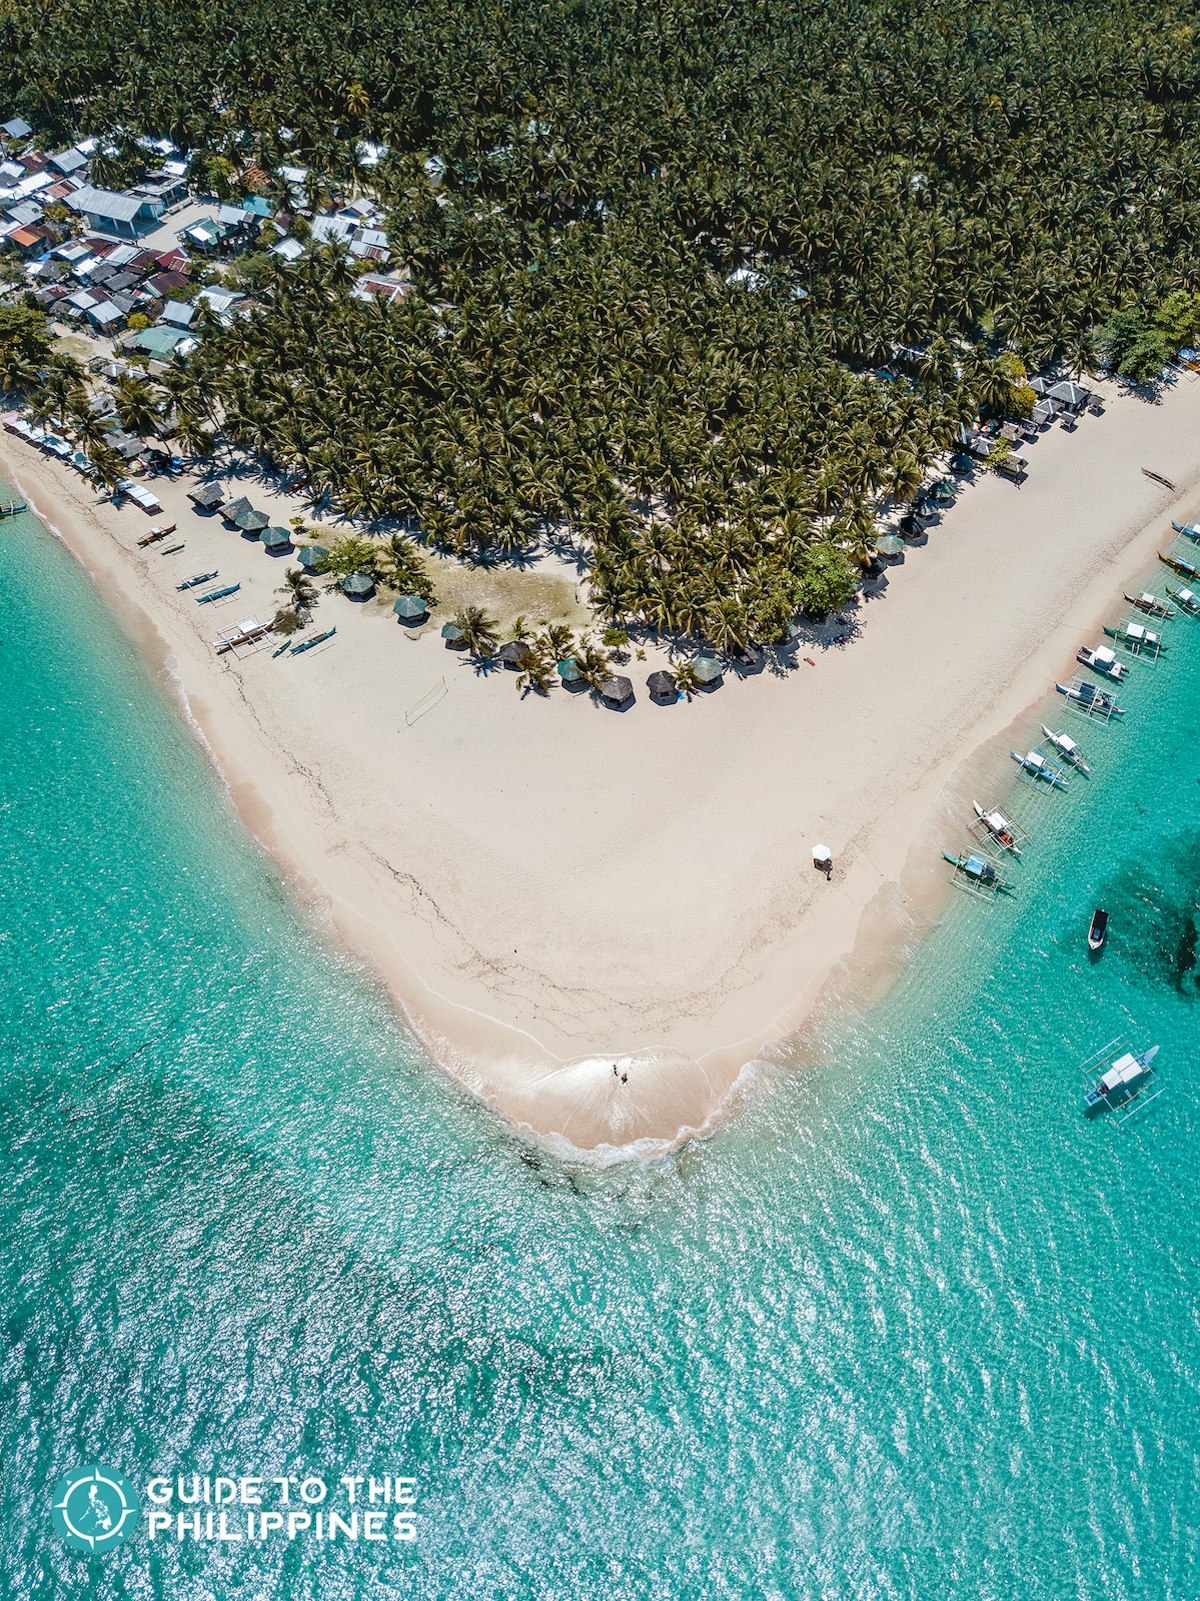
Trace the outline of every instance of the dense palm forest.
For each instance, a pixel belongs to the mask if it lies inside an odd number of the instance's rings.
[[[55,132],[148,130],[204,152],[207,179],[235,186],[251,161],[268,179],[283,162],[309,168],[311,200],[366,186],[387,203],[391,241],[417,287],[394,308],[349,297],[350,267],[325,253],[266,277],[263,311],[207,335],[199,355],[172,383],[185,439],[215,428],[289,466],[354,514],[405,517],[429,539],[466,552],[560,538],[586,554],[596,603],[607,616],[728,641],[778,637],[796,606],[836,603],[867,553],[880,498],[912,496],[927,462],[964,419],[1022,405],[1020,360],[1084,369],[1094,358],[1095,331],[1119,313],[1129,349],[1160,337],[1146,311],[1195,281],[1198,56],[1194,5],[1100,3],[835,0],[801,6],[711,0],[398,3],[393,0],[48,0],[8,8],[0,57],[6,107]],[[898,340],[927,352],[905,379],[885,383],[874,374]],[[387,146],[378,165],[363,166],[366,142]]]

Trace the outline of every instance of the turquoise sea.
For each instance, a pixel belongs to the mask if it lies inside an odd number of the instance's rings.
[[[0,1269],[2,1273],[0,1597],[252,1601],[264,1598],[789,1598],[1188,1601],[1200,1594],[1200,1262],[1197,1247],[1200,829],[1200,620],[1169,623],[1170,660],[1134,671],[1125,728],[1076,732],[1096,755],[1096,776],[1040,803],[1013,789],[1036,835],[1014,905],[986,910],[961,896],[883,1005],[826,1031],[815,1061],[759,1084],[719,1134],[666,1162],[594,1172],[533,1153],[424,1063],[368,977],[309,933],[231,814],[201,755],[70,557],[31,517],[0,525]],[[414,1543],[150,1542],[145,1528],[107,1557],[75,1555],[50,1532],[50,1490],[62,1472],[91,1460],[118,1466],[140,1487],[156,1474],[415,1474],[420,1530]],[[1159,1045],[1167,1094],[1128,1130],[1082,1118],[1078,1060],[1124,1028]],[[1113,912],[1111,948],[1089,964],[1083,936],[1098,899]]]

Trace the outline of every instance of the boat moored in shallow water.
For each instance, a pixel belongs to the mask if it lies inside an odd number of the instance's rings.
[[[1082,647],[1077,653],[1077,661],[1097,672],[1115,681],[1120,681],[1128,672],[1128,665],[1118,661],[1114,652],[1106,646],[1098,645],[1094,647]]]
[[[1165,601],[1149,592],[1143,592],[1136,596],[1126,593],[1122,596],[1126,602],[1147,614],[1169,620],[1175,615]]]
[[[943,859],[952,866],[965,882],[967,887],[990,898],[999,893],[1012,893],[1012,885],[1000,875],[994,863],[980,852],[965,851],[957,855],[942,851]]]
[[[1158,555],[1160,561],[1169,568],[1184,577],[1193,580],[1200,579],[1200,568],[1197,564],[1160,551]]]
[[[1021,842],[1028,839],[1028,835],[997,806],[987,810],[977,802],[973,802],[973,808],[979,823],[986,834],[1003,848],[1017,856],[1021,856]]]
[[[1200,615],[1200,599],[1191,588],[1177,589],[1167,585],[1167,594],[1174,599],[1182,611],[1190,615]]]
[[[1175,532],[1189,539],[1194,543],[1200,544],[1200,525],[1193,523],[1186,526],[1172,520],[1172,527]]]
[[[1043,782],[1053,788],[1067,789],[1067,782],[1061,770],[1048,761],[1037,750],[1030,750],[1023,755],[1012,749],[1010,756],[1029,777],[1036,781]]]
[[[1126,710],[1118,705],[1110,693],[1099,690],[1089,682],[1075,682],[1070,685],[1056,684],[1056,690],[1084,711],[1101,719],[1124,716]]]
[[[1090,774],[1091,770],[1078,745],[1070,736],[1052,730],[1044,723],[1041,727],[1043,736],[1059,753],[1067,763],[1085,774]]]
[[[1162,635],[1130,620],[1126,620],[1120,624],[1103,628],[1105,635],[1112,638],[1125,647],[1133,654],[1157,657],[1165,648],[1166,643]]]

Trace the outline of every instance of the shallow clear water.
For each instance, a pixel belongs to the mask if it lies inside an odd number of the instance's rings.
[[[0,945],[2,1353],[0,1595],[224,1598],[527,1597],[1066,1597],[1182,1601],[1200,1589],[1200,1270],[1195,1249],[1197,921],[1200,916],[1200,620],[1170,623],[1171,660],[1134,672],[1126,728],[1076,732],[1098,757],[1096,778],[1040,802],[1017,786],[1014,805],[1036,833],[1014,905],[986,910],[962,897],[883,1006],[827,1029],[817,1064],[774,1073],[717,1136],[660,1165],[596,1173],[535,1156],[422,1062],[367,977],[306,932],[263,859],[236,826],[203,760],[70,559],[31,518],[0,526]],[[415,1546],[266,1541],[254,1547],[133,1542],[103,1559],[72,1555],[49,1532],[49,1487],[73,1464],[112,1462],[141,1484],[154,1472],[416,1473],[421,1532]],[[1169,1093],[1128,1131],[1083,1119],[1076,1062],[1125,1027],[1160,1044]],[[1093,965],[1082,946],[1096,901],[1113,911],[1111,948]]]

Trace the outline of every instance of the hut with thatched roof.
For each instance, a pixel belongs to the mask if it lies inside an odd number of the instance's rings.
[[[362,571],[356,571],[340,579],[340,587],[349,598],[359,600],[365,600],[374,592],[375,584],[370,574]]]
[[[236,524],[238,518],[253,510],[250,502],[243,496],[222,504],[221,511],[221,516],[223,520],[231,524]]]
[[[659,702],[667,703],[679,700],[679,691],[675,678],[669,671],[659,670],[650,674],[647,681],[648,688],[653,699]]]
[[[299,551],[297,559],[301,567],[310,574],[318,570],[329,556],[326,548],[318,545],[312,545],[303,548]]]
[[[260,542],[265,550],[271,555],[282,555],[292,550],[292,536],[289,530],[277,525],[264,528],[260,535]]]
[[[188,491],[188,498],[195,504],[198,509],[212,510],[223,504],[225,497],[225,492],[219,484],[210,482]]]
[[[722,678],[724,670],[722,663],[715,657],[708,655],[700,655],[693,659],[692,668],[695,676],[699,683],[706,686],[715,684]]]
[[[613,707],[622,707],[633,699],[633,686],[631,680],[621,675],[610,675],[601,681],[598,687],[598,694],[603,702]]]
[[[530,655],[530,646],[526,641],[512,640],[501,645],[494,654],[494,659],[507,669],[516,671],[524,667]]]

